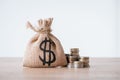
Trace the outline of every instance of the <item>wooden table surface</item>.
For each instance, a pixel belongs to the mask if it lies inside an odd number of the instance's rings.
[[[26,68],[22,66],[22,58],[0,58],[0,80],[120,80],[120,58],[90,58],[90,68],[81,68],[77,69],[71,68]]]

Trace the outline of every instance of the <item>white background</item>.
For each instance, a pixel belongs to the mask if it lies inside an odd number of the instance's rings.
[[[53,17],[54,19],[52,26],[53,33],[61,42],[64,48],[65,53],[69,53],[69,49],[73,47],[78,47],[80,50],[80,54],[81,56],[100,57],[120,57],[120,5],[120,0],[0,0],[0,57],[21,57],[24,55],[24,51],[27,43],[30,38],[36,33],[29,29],[26,29],[26,23],[28,20],[33,23],[31,24],[37,25],[37,20],[41,19],[39,18],[44,18]]]

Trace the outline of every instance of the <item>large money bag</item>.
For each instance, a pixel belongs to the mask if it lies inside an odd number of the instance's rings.
[[[63,66],[67,64],[66,58],[64,52],[63,48],[59,40],[52,34],[51,33],[51,26],[53,19],[54,18],[50,18],[46,19],[40,19],[38,22],[39,26],[37,27],[33,27],[30,22],[27,23],[27,27],[28,27],[35,31],[37,34],[34,35],[33,38],[32,37],[27,45],[25,53],[23,60],[23,66],[26,67],[52,67]]]

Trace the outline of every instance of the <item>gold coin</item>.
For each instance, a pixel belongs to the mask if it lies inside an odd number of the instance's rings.
[[[90,65],[89,64],[85,64],[84,62],[84,68],[90,67]]]
[[[69,56],[68,60],[69,58],[69,63],[73,63],[74,61],[78,61],[79,60],[79,56]]]
[[[90,58],[88,57],[80,57],[81,59],[85,59],[85,60]]]
[[[80,57],[79,61],[86,62],[84,63],[89,63],[89,57]]]
[[[79,48],[71,48],[70,51],[72,53],[79,53]]]
[[[72,56],[79,56],[79,53],[71,53]]]
[[[71,48],[70,51],[72,56],[79,56],[79,48]]]

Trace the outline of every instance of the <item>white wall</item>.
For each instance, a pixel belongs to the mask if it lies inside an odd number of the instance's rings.
[[[6,57],[11,57],[18,56],[16,57],[23,56],[25,48],[26,45],[28,41],[28,40],[36,33],[29,29],[27,30],[25,25],[28,19],[29,20],[33,23],[37,25],[37,20],[41,18],[45,18],[52,17],[54,18],[53,24],[52,26],[53,34],[59,38],[63,46],[66,53],[68,53],[70,48],[73,47],[79,47],[81,51],[80,54],[81,56],[100,57],[120,57],[120,45],[119,41],[120,39],[120,10],[120,1],[118,0],[0,0],[0,56],[3,57],[8,56]]]
[[[117,49],[118,53],[117,51],[118,54],[116,55],[120,57],[120,0],[117,0],[117,34],[118,32],[117,37],[118,35],[117,39],[118,41],[117,45]]]

